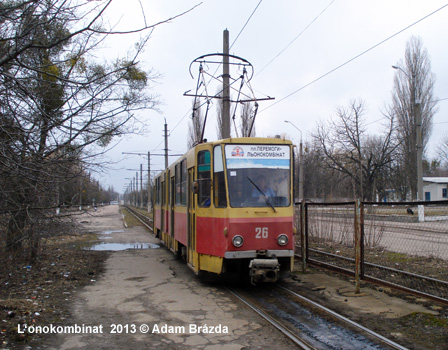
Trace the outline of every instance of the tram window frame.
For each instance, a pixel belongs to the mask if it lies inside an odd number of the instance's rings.
[[[211,152],[208,150],[202,150],[197,153],[197,175],[198,191],[197,198],[199,207],[204,207],[208,208],[211,204]]]
[[[166,192],[165,181],[163,181],[165,180],[161,181],[161,205],[164,206],[166,205]]]
[[[181,163],[180,170],[181,181],[180,182],[180,193],[181,197],[180,199],[180,203],[183,207],[187,205],[187,163],[185,158]]]
[[[246,152],[252,150],[248,147],[269,147],[269,145],[241,145],[229,144],[224,146],[226,161],[227,182],[229,197],[229,203],[230,207],[242,208],[251,207],[266,207],[270,206],[279,207],[288,207],[292,205],[292,194],[291,187],[293,186],[291,169],[292,165],[291,153],[289,145],[279,145],[275,147],[285,154],[281,157],[263,157],[257,158],[257,166],[251,165],[251,159],[241,155]],[[264,177],[265,181],[268,180],[267,185],[275,195],[267,196],[269,201],[264,199],[254,185],[258,177]],[[284,185],[287,191],[282,191]],[[238,157],[236,152],[240,152]],[[276,193],[285,193],[279,195]],[[274,165],[271,161],[275,161]]]
[[[160,203],[160,193],[161,195],[160,186],[160,178],[157,178],[155,182],[155,204],[159,205]]]
[[[180,205],[181,193],[181,188],[180,181],[181,183],[180,168],[180,164],[176,164],[175,169],[175,203],[176,205]]]
[[[213,175],[214,173],[213,180],[213,201],[216,208],[227,208],[227,197],[225,180],[224,163],[224,159],[221,145],[219,145],[214,147],[213,168]]]
[[[187,198],[187,172],[186,161],[185,159],[178,163],[175,167],[175,192],[176,190],[175,204],[178,206],[186,206]]]

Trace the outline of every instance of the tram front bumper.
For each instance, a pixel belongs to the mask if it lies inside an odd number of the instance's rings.
[[[249,265],[251,282],[253,284],[264,282],[276,282],[278,279],[280,269],[280,265],[277,259],[255,259],[251,260]]]

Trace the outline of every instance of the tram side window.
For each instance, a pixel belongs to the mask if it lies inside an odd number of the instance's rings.
[[[177,164],[175,167],[175,204],[178,205],[180,204],[181,192],[181,183],[180,168],[180,164]]]
[[[180,191],[181,195],[181,205],[184,205],[184,207],[187,203],[187,166],[185,158],[181,163],[181,167],[180,171],[181,179],[180,185],[181,189]]]
[[[166,202],[165,189],[165,181],[162,181],[161,184],[161,202],[162,206],[165,206]]]
[[[157,178],[155,182],[155,202],[156,204],[160,204],[160,196],[161,192],[160,187],[160,178]]]
[[[211,186],[210,172],[211,168],[210,163],[210,151],[199,151],[197,157],[197,167],[198,175],[197,180],[199,188],[198,197],[198,203],[200,207],[210,207],[210,184]]]
[[[158,204],[158,192],[157,183],[157,179],[155,179],[154,182],[154,204]]]
[[[227,203],[225,181],[225,177],[223,163],[222,149],[221,146],[215,146],[214,151],[214,187],[213,185],[214,193],[214,203],[215,207],[227,207]]]
[[[186,205],[187,187],[187,177],[186,160],[183,160],[183,161],[175,166],[175,186],[176,194],[175,201],[176,205],[180,205],[184,206]]]

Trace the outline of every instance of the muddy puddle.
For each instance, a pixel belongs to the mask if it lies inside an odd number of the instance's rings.
[[[104,231],[103,231],[99,234],[104,235],[110,235],[114,233],[122,233],[126,231],[122,230],[106,230]]]
[[[91,246],[83,248],[87,250],[104,251],[118,251],[130,249],[157,249],[161,247],[157,244],[149,243],[116,243],[107,242],[103,242],[99,243],[96,243]]]

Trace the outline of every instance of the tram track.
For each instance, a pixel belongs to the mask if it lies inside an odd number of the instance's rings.
[[[254,311],[286,336],[300,349],[376,349],[389,349],[406,350],[406,348],[343,316],[315,302],[308,299],[281,285],[273,285],[271,286],[259,286],[255,288],[245,288],[244,290],[235,288],[228,288],[229,292]]]
[[[294,333],[284,326],[274,318],[270,316],[252,303],[247,299],[234,290],[227,288],[228,291],[239,300],[255,312],[278,330],[288,338],[300,349],[306,350],[317,349],[303,339],[296,335]]]
[[[387,349],[405,350],[408,349],[331,310],[281,285],[260,285],[255,287],[247,286],[237,288],[225,287],[230,293],[287,337],[299,349],[343,349],[347,350],[354,349],[378,350]],[[123,206],[147,228],[152,232],[152,219],[128,206]]]
[[[129,206],[125,205],[124,208],[132,215],[145,227],[151,232],[153,232],[153,227],[152,223],[153,223],[152,219],[146,215],[140,213],[134,209]]]

